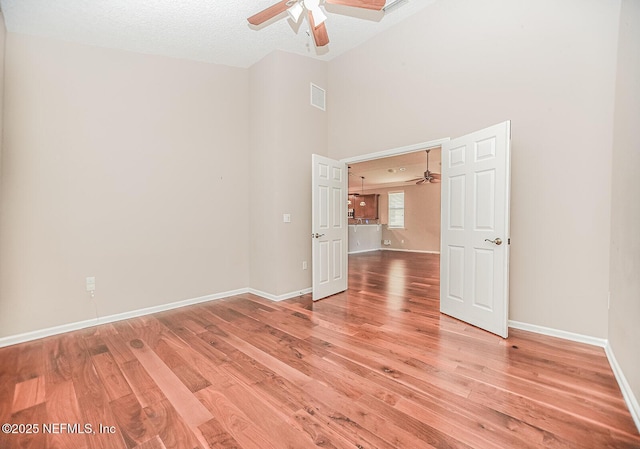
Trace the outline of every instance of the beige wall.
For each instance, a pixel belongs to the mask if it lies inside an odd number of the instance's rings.
[[[0,222],[1,224],[2,210],[2,183],[1,179],[2,173],[2,148],[3,122],[4,100],[4,66],[5,52],[6,28],[3,14],[0,10]],[[0,253],[1,251],[1,240],[0,242]],[[0,266],[0,272],[1,270],[1,264]]]
[[[428,185],[413,185],[371,190],[365,193],[379,193],[379,211],[380,223],[384,224],[381,238],[391,240],[391,245],[382,245],[382,248],[416,251],[440,252],[440,184],[432,184]],[[388,229],[388,192],[405,192],[405,229]]]
[[[640,2],[633,0],[623,0],[621,9],[615,105],[613,149],[613,180],[612,185],[610,282],[611,300],[609,314],[609,329],[608,338],[614,354],[635,396],[636,401],[640,400],[640,218],[640,131],[638,127],[640,123]]]
[[[327,67],[325,62],[277,51],[265,58],[250,69],[251,129],[250,181],[251,185],[251,288],[277,296],[298,292],[311,286],[311,157],[313,153],[326,155],[327,141],[327,113],[310,105],[310,82],[327,89]],[[291,214],[291,223],[283,223],[283,214]],[[307,261],[309,269],[302,270],[302,261]],[[328,92],[327,96],[329,105],[332,98]]]
[[[276,202],[277,161],[278,139],[281,133],[281,125],[278,99],[280,87],[279,73],[276,56],[272,54],[256,64],[249,70],[250,102],[250,141],[249,170],[246,176],[246,183],[250,188],[249,207],[250,229],[250,286],[256,290],[275,294],[277,287],[277,276],[278,268],[273,259],[275,254],[279,223]]]
[[[638,166],[640,15],[638,1],[621,1],[585,0],[552,1],[500,0],[492,2],[451,1],[434,3],[419,14],[329,64],[276,51],[248,70],[96,48],[6,33],[0,20],[0,60],[6,58],[6,70],[0,74],[5,129],[0,148],[0,337],[101,316],[247,287],[278,296],[311,286],[311,272],[300,267],[305,259],[311,268],[310,155],[316,152],[340,159],[448,136],[454,137],[511,118],[513,131],[512,202],[511,319],[608,339],[636,396],[640,398],[640,369],[637,353],[640,285],[636,274],[640,271],[638,229],[640,225]],[[309,107],[309,81],[328,89],[328,113]],[[95,307],[84,290],[85,276],[97,276]],[[429,250],[438,238],[430,227],[428,242],[419,243]],[[607,314],[607,291],[611,290],[611,310]],[[292,223],[282,223],[283,213],[291,214]]]
[[[511,319],[599,337],[607,336],[606,301],[609,284],[609,224],[612,122],[619,2],[569,0],[564,2],[499,1],[481,4],[459,0],[436,3],[402,24],[328,64],[276,51],[248,71],[77,45],[9,34],[7,45],[7,111],[2,172],[1,285],[0,336],[90,318],[95,312],[84,290],[84,276],[97,275],[99,314],[104,315],[247,286],[277,295],[311,286],[311,273],[301,269],[302,260],[310,261],[310,154],[314,152],[342,158],[448,136],[454,137],[509,118],[513,126]],[[308,82],[329,88],[327,114],[308,105]],[[282,223],[282,213],[291,213],[292,224]],[[233,220],[222,220],[218,211],[228,211]]]
[[[333,99],[329,122],[329,157],[345,158],[434,139],[459,136],[511,118],[512,122],[511,304],[510,319],[601,338],[607,335],[607,300],[608,284],[610,183],[612,123],[619,2],[599,0],[532,1],[522,0],[499,0],[488,2],[454,0],[434,3],[410,19],[329,63],[329,83]]]
[[[246,168],[248,161],[248,74],[246,70],[85,46],[8,33],[6,45],[5,100],[5,129],[1,179],[2,187],[0,309],[0,337],[93,318],[97,311],[85,290],[85,276],[97,277],[96,306],[100,317],[248,286],[248,186]]]

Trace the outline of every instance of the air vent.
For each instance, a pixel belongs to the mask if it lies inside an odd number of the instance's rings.
[[[324,111],[326,110],[326,91],[315,84],[311,83],[310,85],[310,89],[311,105],[316,107]]]

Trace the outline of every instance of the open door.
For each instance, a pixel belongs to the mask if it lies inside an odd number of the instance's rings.
[[[510,195],[510,122],[508,121],[449,141],[442,145],[441,275],[440,308],[441,312],[506,338],[508,334],[509,205]]]
[[[348,281],[347,268],[347,243],[348,233],[346,211],[347,213],[348,180],[346,164],[338,161],[314,154],[312,160],[312,275],[313,301],[321,299],[347,289]]]

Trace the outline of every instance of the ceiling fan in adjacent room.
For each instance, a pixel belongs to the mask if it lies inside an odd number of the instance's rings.
[[[329,39],[325,23],[327,18],[321,8],[321,4],[331,4],[376,10],[382,10],[387,0],[282,0],[248,18],[248,22],[256,27],[279,15],[285,11],[287,11],[291,19],[296,23],[300,21],[302,16],[306,14],[310,29],[313,35],[316,47],[323,47],[329,43]]]
[[[439,183],[441,179],[441,175],[433,172],[429,170],[429,154],[431,150],[427,149],[426,151],[427,155],[427,168],[422,177],[415,178],[404,182],[414,182],[418,185],[430,183]]]

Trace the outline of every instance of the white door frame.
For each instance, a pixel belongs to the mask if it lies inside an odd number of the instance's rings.
[[[450,141],[452,139],[447,137],[442,139],[435,140],[396,148],[362,155],[339,160],[342,162],[348,164],[363,162],[411,153],[433,148],[441,147],[443,143]]]
[[[348,260],[347,249],[348,229],[347,206],[346,202],[348,191],[348,172],[346,163],[313,153],[312,158],[312,264],[312,299],[316,301],[348,289]]]
[[[428,149],[437,148],[441,147],[443,143],[450,141],[450,138],[445,138],[392,149],[343,159],[337,161],[346,167],[350,164],[384,158],[421,151]],[[348,262],[348,246],[346,243],[343,247],[344,266],[346,267]],[[324,297],[320,292],[316,292],[315,279],[312,291],[313,299],[315,300]],[[346,212],[341,220],[345,231],[348,226],[348,218]],[[315,262],[315,256],[316,240],[312,244],[312,258]],[[349,289],[348,282],[348,272],[345,281],[345,289]],[[315,207],[316,200],[314,198],[313,202]],[[315,265],[312,269],[316,270]],[[348,187],[348,179],[347,181],[347,189]],[[312,230],[314,233],[318,231]]]
[[[505,121],[455,138],[442,147],[442,184],[440,282],[440,312],[505,338],[508,336],[509,277],[510,145],[510,121]]]
[[[451,137],[421,143],[393,149],[381,151],[353,157],[342,159],[339,161],[346,164],[350,164],[369,161],[382,158],[400,155],[424,150],[434,148],[440,147],[445,143],[451,141]],[[346,217],[345,220],[348,224],[348,220]],[[348,247],[344,249],[348,252]],[[507,206],[507,215],[509,210]],[[441,240],[440,244],[442,244],[442,235]],[[508,244],[510,242],[504,242]],[[347,289],[349,288],[347,284]]]

